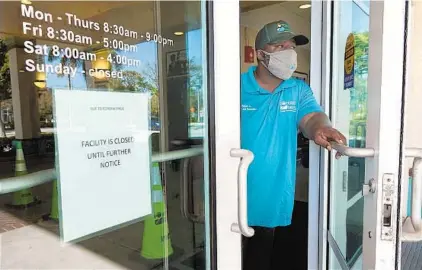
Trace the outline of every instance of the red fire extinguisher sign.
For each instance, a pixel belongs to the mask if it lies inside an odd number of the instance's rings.
[[[244,55],[245,63],[254,63],[254,48],[251,46],[245,46],[244,48],[244,52],[245,54]]]

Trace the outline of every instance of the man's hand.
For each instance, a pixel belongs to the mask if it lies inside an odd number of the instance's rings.
[[[322,147],[326,148],[327,150],[332,151],[332,147],[330,142],[335,142],[339,144],[347,145],[347,141],[344,135],[337,130],[331,127],[325,126],[318,128],[315,131],[313,138],[314,142]],[[340,158],[342,156],[341,155],[338,151],[336,154],[336,159]]]
[[[330,151],[332,150],[331,142],[335,142],[339,144],[347,145],[347,141],[344,135],[337,130],[332,127],[330,122],[327,116],[323,113],[311,113],[302,118],[300,124],[300,128],[305,136],[309,139],[314,141],[317,144],[325,148]],[[336,157],[337,159],[341,157],[341,154],[337,152]]]

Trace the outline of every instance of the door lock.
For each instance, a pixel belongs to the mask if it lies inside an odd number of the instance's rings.
[[[373,178],[369,180],[368,184],[363,184],[362,193],[363,196],[369,195],[371,193],[375,193],[376,189],[376,183],[374,179]]]
[[[387,173],[383,175],[382,184],[382,199],[383,203],[382,216],[381,223],[382,221],[381,234],[381,239],[383,240],[392,241],[395,228],[395,223],[396,209],[392,207],[394,207],[394,203],[396,203],[396,196],[394,182],[394,175]]]

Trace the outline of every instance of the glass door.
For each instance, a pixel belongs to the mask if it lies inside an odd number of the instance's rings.
[[[240,269],[240,234],[231,230],[233,224],[238,224],[237,181],[239,167],[243,166],[244,153],[240,151],[239,86],[239,2],[206,1],[0,1],[0,216],[1,266],[5,269],[163,269],[167,270]]]
[[[328,173],[324,186],[327,191],[327,198],[324,202],[327,208],[324,222],[328,230],[322,249],[328,242],[327,256],[321,257],[323,269],[394,269],[397,258],[401,221],[399,213],[402,150],[402,135],[403,111],[402,98],[404,90],[403,71],[404,67],[405,29],[405,1],[332,1],[325,3],[327,32],[326,52],[331,52],[331,64],[325,71],[325,75],[330,74],[330,79],[325,82],[326,96],[333,125],[348,137],[348,146],[335,146],[336,150],[343,153],[343,157],[337,160],[330,154],[328,161]]]
[[[211,60],[214,70],[213,78],[210,82],[211,90],[214,86],[215,92],[210,96],[213,100],[209,103],[215,103],[215,109],[210,111],[210,117],[214,119],[215,126],[210,125],[210,132],[216,136],[210,138],[210,146],[216,150],[211,153],[215,160],[209,164],[214,171],[216,184],[215,196],[212,201],[216,210],[216,217],[214,225],[214,236],[218,244],[217,249],[218,250],[214,269],[231,270],[241,270],[241,233],[246,233],[247,228],[246,213],[246,174],[250,153],[240,149],[240,64],[239,1],[216,0],[207,2],[213,7],[213,14],[211,18],[213,29],[207,34],[214,39],[214,54]]]

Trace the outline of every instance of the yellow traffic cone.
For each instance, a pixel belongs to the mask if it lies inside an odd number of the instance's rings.
[[[57,180],[56,180],[54,181],[53,182],[53,192],[52,196],[51,209],[50,218],[54,220],[58,220],[59,219],[58,210],[58,195],[57,184]]]
[[[153,201],[153,215],[145,219],[144,224],[143,238],[142,241],[141,256],[147,259],[163,259],[173,254],[173,250],[167,223],[166,209],[161,182],[161,180],[158,163],[154,163],[152,168],[153,186],[152,203]]]
[[[57,184],[57,180],[55,180],[53,181],[52,190],[52,196],[50,212],[42,216],[42,218],[44,221],[51,220],[57,221],[59,220],[58,207],[58,195]]]
[[[11,204],[7,204],[7,206],[15,208],[26,208],[38,204],[39,202],[33,195],[31,189],[27,189],[21,190],[13,193],[13,200]],[[24,154],[21,141],[15,141],[16,154],[15,169],[15,176],[27,175],[27,169]]]

